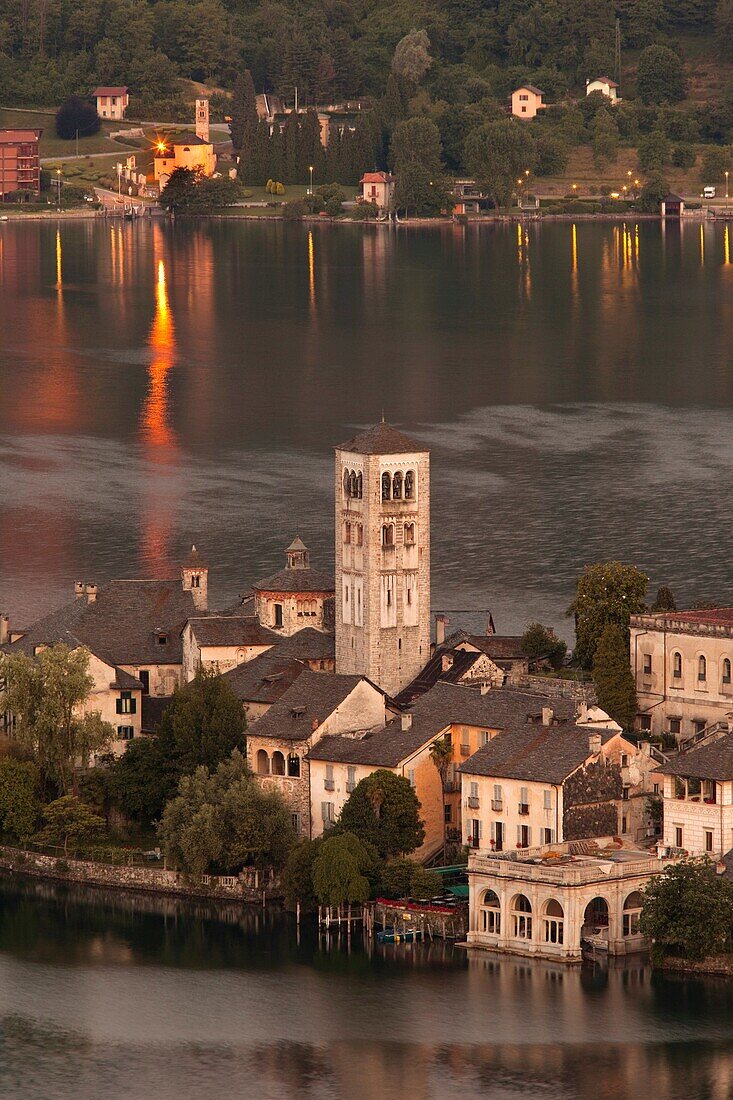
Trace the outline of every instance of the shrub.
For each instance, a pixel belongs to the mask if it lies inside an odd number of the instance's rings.
[[[671,162],[674,167],[681,168],[689,168],[694,166],[696,162],[696,154],[694,148],[686,144],[675,146],[672,153]]]
[[[343,206],[341,200],[335,196],[328,199],[325,205],[325,212],[330,217],[335,217],[341,214],[343,210]]]
[[[57,873],[63,874],[67,874],[70,869],[69,863],[64,859],[57,859],[55,863],[54,868]]]
[[[301,201],[297,200],[293,200],[283,204],[281,208],[284,218],[288,220],[301,220],[307,211],[305,204]]]
[[[57,112],[55,122],[57,137],[67,140],[74,139],[77,133],[81,136],[87,136],[98,132],[100,128],[100,120],[97,113],[96,107],[76,96],[72,96],[63,103]]]
[[[352,212],[352,217],[357,220],[372,220],[378,218],[379,210],[376,204],[371,202],[359,203]]]

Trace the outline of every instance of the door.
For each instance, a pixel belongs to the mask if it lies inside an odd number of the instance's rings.
[[[495,824],[495,851],[503,851],[504,845],[504,823],[498,820]]]
[[[471,843],[473,848],[478,848],[480,839],[480,819],[472,819],[471,825],[472,829],[471,834]]]

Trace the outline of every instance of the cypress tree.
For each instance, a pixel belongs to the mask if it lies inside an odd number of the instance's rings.
[[[654,612],[671,611],[676,611],[676,603],[671,589],[668,586],[664,585],[658,588],[656,598],[651,609]]]
[[[281,178],[284,183],[293,184],[298,182],[298,152],[300,121],[298,115],[291,113],[287,118],[282,131],[283,165]]]
[[[246,98],[245,78],[243,74],[238,74],[234,84],[231,111],[231,121],[229,125],[232,143],[235,152],[239,152],[242,148],[245,128]]]
[[[637,703],[634,680],[630,665],[628,638],[628,633],[620,624],[612,623],[604,628],[597,645],[593,662],[593,678],[596,689],[598,704],[605,711],[627,731],[632,728],[637,709]]]
[[[295,182],[308,182],[310,177],[309,166],[314,168],[314,179],[320,183],[324,182],[326,162],[324,152],[320,137],[320,124],[317,113],[313,109],[309,109],[300,119],[297,137],[296,178]]]

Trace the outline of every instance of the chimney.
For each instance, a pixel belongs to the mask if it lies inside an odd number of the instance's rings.
[[[589,733],[588,740],[589,751],[591,755],[598,755],[601,751],[601,744],[602,740],[600,732]]]
[[[74,594],[76,598],[82,597],[85,593],[85,585],[83,581],[76,580],[74,583]]]
[[[452,654],[447,653],[442,655],[441,664],[441,671],[445,673],[449,671],[452,667],[454,662],[454,658]]]
[[[319,723],[318,718],[314,716],[311,720],[311,732],[315,732],[319,727]]]
[[[481,695],[485,695],[489,693],[491,686],[488,681],[482,681],[480,687]]]
[[[445,615],[439,615],[436,616],[436,646],[444,645],[446,633],[446,624],[447,620]]]
[[[93,583],[85,584],[85,589],[84,589],[88,603],[92,603],[96,601],[97,598],[98,588],[97,584]]]
[[[413,715],[409,712],[403,712],[401,715],[401,729],[404,731],[411,729],[413,720]]]
[[[0,645],[8,643],[10,638],[9,616],[5,613],[0,613]]]
[[[554,710],[550,707],[542,707],[542,724],[547,727],[551,726],[553,721],[554,715]]]
[[[588,720],[588,708],[587,703],[581,702],[579,705],[577,715],[576,722],[580,724]]]

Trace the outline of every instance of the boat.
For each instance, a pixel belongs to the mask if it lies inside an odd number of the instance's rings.
[[[379,943],[386,944],[410,943],[422,940],[422,931],[418,929],[397,933],[392,929],[388,928],[377,933],[377,939]]]

